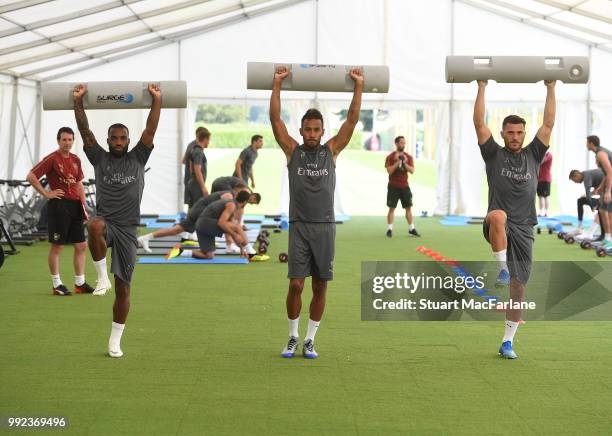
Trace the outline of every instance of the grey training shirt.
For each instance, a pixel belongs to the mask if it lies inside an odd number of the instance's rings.
[[[194,147],[195,147],[197,143],[195,140],[190,142],[187,146],[185,153],[183,157],[183,161],[185,162],[184,167],[185,165],[184,172],[184,185],[187,185],[188,182],[190,177],[190,170],[189,165],[191,152],[192,152]]]
[[[195,223],[205,208],[214,202],[218,201],[222,195],[227,193],[231,193],[231,191],[219,191],[209,195],[205,197],[200,198],[189,210],[188,215],[189,219]]]
[[[536,136],[531,143],[521,149],[519,153],[513,153],[506,148],[498,145],[491,136],[484,144],[479,145],[482,157],[486,165],[487,180],[489,189],[488,200],[488,211],[499,209],[503,210],[507,215],[509,222],[520,225],[536,225],[537,221],[535,205],[535,198],[540,164],[549,147],[541,142]]]
[[[241,165],[241,169],[242,179],[246,182],[248,182],[248,178],[251,176],[252,170],[253,165],[258,156],[258,152],[252,146],[248,146],[240,152],[239,158],[242,162]],[[236,170],[232,176],[238,176]]]
[[[192,172],[189,178],[196,180],[195,170],[196,171],[195,165],[201,165],[201,173],[204,180],[206,180],[207,172],[207,161],[206,157],[204,153],[204,149],[198,145],[193,147],[191,154],[188,156],[188,160],[192,165]]]
[[[310,152],[304,145],[296,146],[287,167],[288,169],[290,196],[289,213],[289,221],[315,222],[335,223],[334,204],[335,176],[335,165],[333,161],[333,155],[327,143]]]
[[[227,204],[235,201],[233,200],[224,199],[220,199],[210,204],[202,211],[201,216],[208,218],[212,218],[218,220],[220,216],[223,212]]]
[[[144,168],[152,150],[139,141],[135,147],[121,157],[116,157],[96,143],[90,147],[84,147],[85,154],[95,170],[96,204],[97,215],[114,224],[129,226],[137,226],[140,221],[140,206],[144,185]]]
[[[587,170],[582,172],[583,178],[583,182],[585,189],[586,199],[590,201],[591,197],[591,189],[596,188],[600,185],[602,181],[604,176],[604,172],[598,168],[599,169]]]

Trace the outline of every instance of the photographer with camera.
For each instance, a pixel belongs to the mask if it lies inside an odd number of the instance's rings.
[[[389,175],[389,179],[387,197],[387,205],[389,209],[387,217],[388,228],[386,234],[387,237],[392,237],[392,231],[395,209],[399,199],[405,211],[406,219],[409,225],[409,234],[420,237],[413,223],[413,218],[411,210],[412,204],[412,194],[408,182],[408,173],[414,174],[414,164],[412,156],[404,151],[406,141],[402,135],[395,138],[396,150],[387,156],[385,162],[385,166]]]

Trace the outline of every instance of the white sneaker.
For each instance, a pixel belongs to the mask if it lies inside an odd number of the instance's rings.
[[[108,290],[110,290],[112,287],[110,280],[106,277],[107,278],[100,279],[96,281],[96,286],[92,294],[92,295],[99,296],[104,296]]]
[[[233,244],[228,245],[226,249],[226,252],[229,254],[239,254],[241,253],[240,249],[237,245],[232,243]]]
[[[247,254],[249,255],[253,255],[257,254],[256,250],[254,249],[250,243],[244,247]]]
[[[304,342],[303,347],[303,356],[306,358],[310,359],[314,359],[318,357],[318,354],[314,349],[313,341],[309,339]]]
[[[577,241],[589,240],[593,239],[593,234],[588,232],[584,233],[583,233],[575,235],[574,238]]]
[[[149,246],[149,240],[143,236],[137,238],[138,244],[139,246],[143,248],[144,251],[148,253],[152,253],[152,251]]]
[[[113,358],[119,358],[123,356],[123,352],[122,351],[118,345],[113,345],[109,344],[108,355]]]
[[[298,344],[298,337],[290,336],[287,344],[284,348],[281,353],[281,356],[285,358],[290,358],[294,357],[297,350]]]

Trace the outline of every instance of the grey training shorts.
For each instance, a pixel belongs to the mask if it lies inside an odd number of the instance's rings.
[[[289,229],[288,270],[288,278],[303,278],[311,276],[324,280],[329,281],[333,279],[333,265],[335,250],[335,243],[336,227],[335,223],[317,223],[296,221],[290,223]]]
[[[107,246],[112,248],[111,257],[111,272],[118,277],[124,282],[129,285],[130,283],[137,257],[137,231],[135,226],[120,226],[105,220],[106,228],[106,240]]]
[[[520,225],[507,221],[506,223],[507,245],[507,263],[511,279],[514,278],[524,285],[528,282],[530,276],[533,256],[533,246],[534,238],[532,225]],[[483,231],[485,239],[490,243],[489,236],[489,226],[485,220],[483,224]]]
[[[197,234],[199,244],[201,252],[215,252],[215,237],[223,235],[223,230],[219,227],[216,219],[207,217],[200,216],[197,221],[195,226],[195,230]]]

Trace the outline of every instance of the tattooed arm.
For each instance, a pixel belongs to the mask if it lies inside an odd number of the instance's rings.
[[[87,93],[87,89],[85,85],[82,84],[75,86],[73,93],[74,99],[74,111],[77,125],[83,141],[83,145],[85,150],[98,143],[92,131],[90,130],[87,117],[83,105],[83,96]]]

